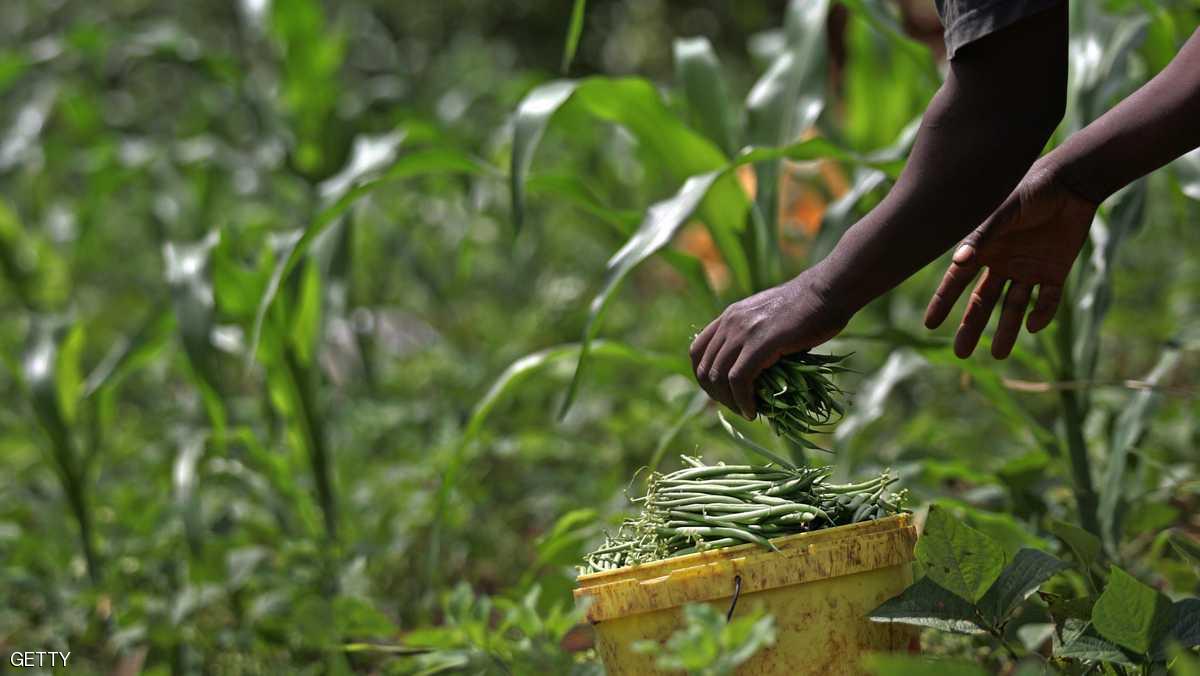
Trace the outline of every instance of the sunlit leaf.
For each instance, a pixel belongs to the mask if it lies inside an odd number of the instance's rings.
[[[579,359],[574,375],[559,413],[560,417],[564,416],[572,404],[585,374],[590,347],[600,329],[600,321],[617,288],[632,269],[664,247],[671,241],[690,215],[704,198],[708,190],[721,175],[718,170],[690,178],[673,198],[651,207],[642,223],[632,237],[608,262],[605,281],[590,305],[588,318],[580,345]]]

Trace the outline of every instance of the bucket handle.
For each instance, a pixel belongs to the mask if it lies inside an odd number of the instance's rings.
[[[736,575],[734,579],[734,591],[731,603],[726,615],[726,620],[728,624],[731,620],[740,596],[741,584],[741,575]]]

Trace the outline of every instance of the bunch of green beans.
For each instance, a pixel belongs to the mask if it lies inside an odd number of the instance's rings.
[[[793,442],[804,448],[818,448],[804,436],[818,432],[818,428],[836,421],[845,411],[838,398],[844,394],[832,381],[831,376],[850,370],[841,363],[850,355],[822,355],[810,353],[796,353],[782,358],[760,375],[755,383],[758,402],[758,411],[765,417],[776,434]]]
[[[582,573],[592,573],[699,551],[751,542],[772,550],[771,538],[822,528],[870,520],[901,513],[904,493],[886,492],[898,479],[888,472],[861,483],[835,484],[828,482],[831,467],[788,468],[775,465],[704,465],[699,459],[682,456],[688,467],[671,473],[651,475],[646,495],[632,500],[642,506],[639,514],[624,521],[615,534],[608,533],[600,547],[586,556]]]

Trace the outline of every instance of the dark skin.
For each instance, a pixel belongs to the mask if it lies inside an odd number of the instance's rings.
[[[1066,75],[1066,2],[962,47],[951,62],[947,80],[929,106],[905,169],[885,200],[850,229],[827,258],[786,283],[732,304],[694,339],[690,352],[697,379],[710,396],[751,420],[756,414],[753,380],[781,356],[814,348],[837,335],[856,312],[961,241],[952,262],[926,313],[927,327],[941,325],[968,284],[984,270],[968,302],[955,339],[955,353],[964,358],[973,352],[997,303],[1004,301],[991,352],[1001,360],[1011,352],[1023,322],[1031,333],[1043,329],[1053,320],[1066,277],[1085,240],[1098,204],[1121,187],[1200,144],[1200,37],[1194,35],[1166,69],[1134,94],[1041,160],[1036,157],[1062,116]]]

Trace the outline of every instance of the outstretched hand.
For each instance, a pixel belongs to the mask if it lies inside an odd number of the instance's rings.
[[[1036,333],[1050,324],[1057,310],[1066,278],[1087,237],[1097,206],[1068,189],[1055,174],[1040,163],[1034,166],[1014,191],[989,218],[967,237],[955,252],[952,262],[927,308],[924,324],[930,329],[938,327],[945,320],[959,296],[981,268],[986,268],[971,294],[955,339],[954,347],[957,357],[966,358],[973,352],[1001,295],[1005,295],[999,322],[992,343],[992,355],[998,359],[1006,359],[1014,346],[1034,290],[1038,286],[1037,298],[1025,324],[1029,332]]]
[[[846,325],[848,318],[816,279],[816,272],[812,268],[790,281],[731,304],[694,339],[690,351],[694,371],[701,386],[713,398],[751,420],[757,414],[754,382],[759,374],[783,356],[815,347],[831,339]]]

